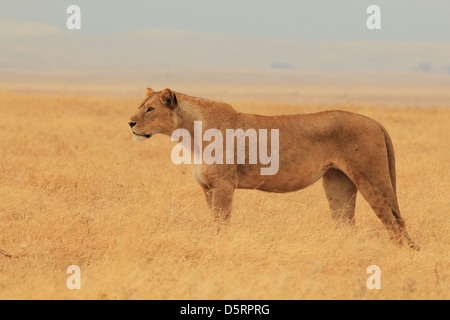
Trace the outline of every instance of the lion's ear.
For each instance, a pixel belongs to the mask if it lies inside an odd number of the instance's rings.
[[[147,88],[146,91],[146,97],[148,97],[152,95],[153,93],[154,95],[154,90],[150,89],[152,88]]]
[[[173,91],[169,89],[166,89],[162,91],[160,95],[160,99],[164,104],[173,109],[177,107],[178,103],[176,95]]]

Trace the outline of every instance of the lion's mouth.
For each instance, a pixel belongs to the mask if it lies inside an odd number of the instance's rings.
[[[145,141],[153,135],[151,134],[141,134],[135,133],[133,130],[133,137],[136,142],[141,142]]]
[[[137,136],[142,137],[149,138],[153,135],[151,134],[140,134],[133,132],[134,135]]]

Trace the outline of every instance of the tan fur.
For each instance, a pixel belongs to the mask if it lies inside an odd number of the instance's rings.
[[[276,116],[264,116],[237,112],[229,104],[197,98],[174,92],[168,88],[159,93],[147,88],[147,96],[137,112],[130,120],[133,132],[142,136],[160,133],[171,135],[174,130],[180,128],[187,129],[193,138],[193,125],[196,120],[202,121],[204,131],[210,128],[219,129],[225,138],[225,129],[279,129],[279,171],[274,175],[260,175],[261,164],[248,164],[248,151],[246,155],[246,164],[209,164],[194,165],[194,177],[204,191],[207,202],[217,220],[226,223],[230,218],[234,189],[256,189],[269,192],[289,192],[302,189],[322,178],[325,191],[333,217],[337,221],[353,223],[357,189],[361,193],[396,241],[401,242],[401,238],[405,237],[411,247],[418,248],[410,239],[405,228],[405,224],[398,207],[395,187],[395,165],[394,154],[391,140],[385,129],[376,121],[358,114],[342,111],[328,111],[310,114],[303,114]],[[146,112],[150,106],[155,110]],[[203,142],[203,149],[209,143]]]

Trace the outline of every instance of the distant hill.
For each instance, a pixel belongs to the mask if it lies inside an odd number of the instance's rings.
[[[146,30],[117,34],[88,34],[81,31],[72,32],[49,25],[28,23],[18,26],[13,22],[0,22],[0,90],[116,94],[124,94],[140,97],[145,86],[151,86],[158,90],[169,87],[195,95],[227,100],[233,99],[320,103],[372,103],[418,105],[450,105],[450,43],[362,42],[305,42],[283,39],[242,37],[210,33],[173,30]]]
[[[232,68],[280,69],[322,71],[358,71],[425,72],[446,73],[450,64],[450,43],[340,42],[305,42],[281,39],[242,37],[200,32],[192,32],[176,30],[144,30],[119,34],[87,34],[80,31],[60,30],[50,26],[33,25],[14,29],[11,21],[7,26],[9,31],[0,31],[0,72],[14,71],[18,74],[26,75],[35,72],[44,72],[49,75],[71,70],[75,73],[88,72],[92,78],[110,72],[130,70],[135,71],[157,69],[173,70],[183,68],[205,68],[209,69]]]

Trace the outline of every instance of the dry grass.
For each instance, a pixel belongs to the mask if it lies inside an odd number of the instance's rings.
[[[0,97],[1,160],[0,165],[0,248],[15,257],[9,258],[0,254],[0,299],[50,299],[303,299],[449,299],[449,175],[450,109],[393,108],[328,106],[316,107],[249,102],[233,104],[238,110],[264,114],[297,113],[339,108],[363,113],[382,122],[391,134],[396,149],[399,203],[410,234],[423,249],[419,252],[394,246],[389,240],[386,232],[363,198],[358,198],[355,228],[337,228],[331,219],[320,183],[298,192],[287,194],[273,194],[241,190],[236,192],[231,226],[219,233],[210,219],[202,192],[193,180],[189,166],[175,166],[170,159],[171,145],[169,137],[157,136],[142,144],[133,142],[127,123],[139,100],[119,98],[83,97],[2,93]],[[82,290],[67,290],[65,269],[70,265],[81,266]],[[381,290],[368,290],[366,268],[374,264],[381,267]]]

